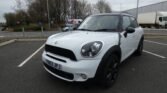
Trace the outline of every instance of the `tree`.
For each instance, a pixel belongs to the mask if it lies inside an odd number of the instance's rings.
[[[30,21],[29,17],[27,13],[28,12],[26,12],[23,10],[17,10],[15,14],[15,18],[17,25],[29,25]]]
[[[111,13],[111,9],[108,3],[104,0],[100,0],[96,3],[96,7],[100,14],[101,13]]]
[[[90,4],[85,0],[48,0],[49,2],[49,6],[50,16],[51,22],[57,24],[61,24],[65,22],[67,20],[65,19],[74,18],[85,18],[87,16],[92,14],[92,5]],[[21,0],[16,0],[16,4],[15,13],[12,13],[4,15],[8,23],[12,23],[13,26],[15,24],[13,23],[18,23],[19,20],[20,24],[22,23],[39,23],[47,24],[48,22],[47,2],[47,0],[26,0],[27,6],[27,10],[23,9]],[[13,22],[11,22],[9,21],[13,19],[11,19],[9,18],[14,17]]]
[[[89,15],[92,14],[92,9],[91,4],[90,4],[85,0],[72,0],[72,4],[71,7],[72,5],[71,13],[73,18],[84,18]]]
[[[5,20],[6,18],[6,22],[7,26],[11,26],[11,27],[16,25],[16,18],[15,13],[7,13],[5,14],[4,15]]]

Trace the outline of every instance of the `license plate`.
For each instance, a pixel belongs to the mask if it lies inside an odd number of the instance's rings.
[[[48,60],[46,60],[48,65],[54,68],[55,69],[61,70],[62,66],[60,64],[54,63]]]

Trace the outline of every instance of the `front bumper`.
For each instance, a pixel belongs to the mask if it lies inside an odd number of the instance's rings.
[[[58,78],[63,79],[63,80],[72,82],[73,81],[78,81],[80,82],[87,81],[87,80],[95,77],[96,71],[98,67],[101,60],[100,59],[92,60],[88,59],[90,60],[83,60],[73,61],[67,58],[52,54],[53,53],[49,53],[44,51],[42,55],[42,59],[44,63],[44,66],[45,70],[54,76],[56,76]],[[57,64],[61,65],[61,69],[60,70],[56,69],[51,66],[48,65],[48,61]],[[66,62],[63,62],[64,61]]]

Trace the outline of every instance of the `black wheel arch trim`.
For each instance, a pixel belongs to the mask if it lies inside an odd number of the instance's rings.
[[[141,40],[144,40],[144,35],[142,35],[141,38]]]
[[[116,45],[114,46],[113,46],[109,49],[108,50],[104,55],[102,59],[102,62],[104,60],[112,54],[116,54],[121,60],[121,50],[120,45]]]
[[[114,46],[113,46],[109,49],[108,50],[104,55],[100,63],[99,64],[98,68],[97,68],[95,76],[97,80],[98,78],[98,81],[100,77],[103,72],[103,68],[104,68],[108,58],[113,54],[116,54],[119,58],[119,63],[121,59],[121,50],[120,45],[116,45]]]
[[[138,46],[142,39],[143,42],[144,38],[144,35],[142,35],[138,43]]]

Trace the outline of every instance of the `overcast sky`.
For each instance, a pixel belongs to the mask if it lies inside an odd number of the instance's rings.
[[[112,10],[116,11],[125,10],[129,9],[137,7],[136,6],[136,4],[137,0],[106,0],[111,6]],[[15,11],[14,10],[14,8],[16,4],[15,0],[0,0],[0,22],[5,21],[3,17],[4,13],[11,12]],[[140,6],[146,5],[159,2],[163,1],[167,1],[167,0],[140,0]],[[99,0],[86,0],[89,2],[94,4]],[[21,0],[23,1],[25,0]]]

